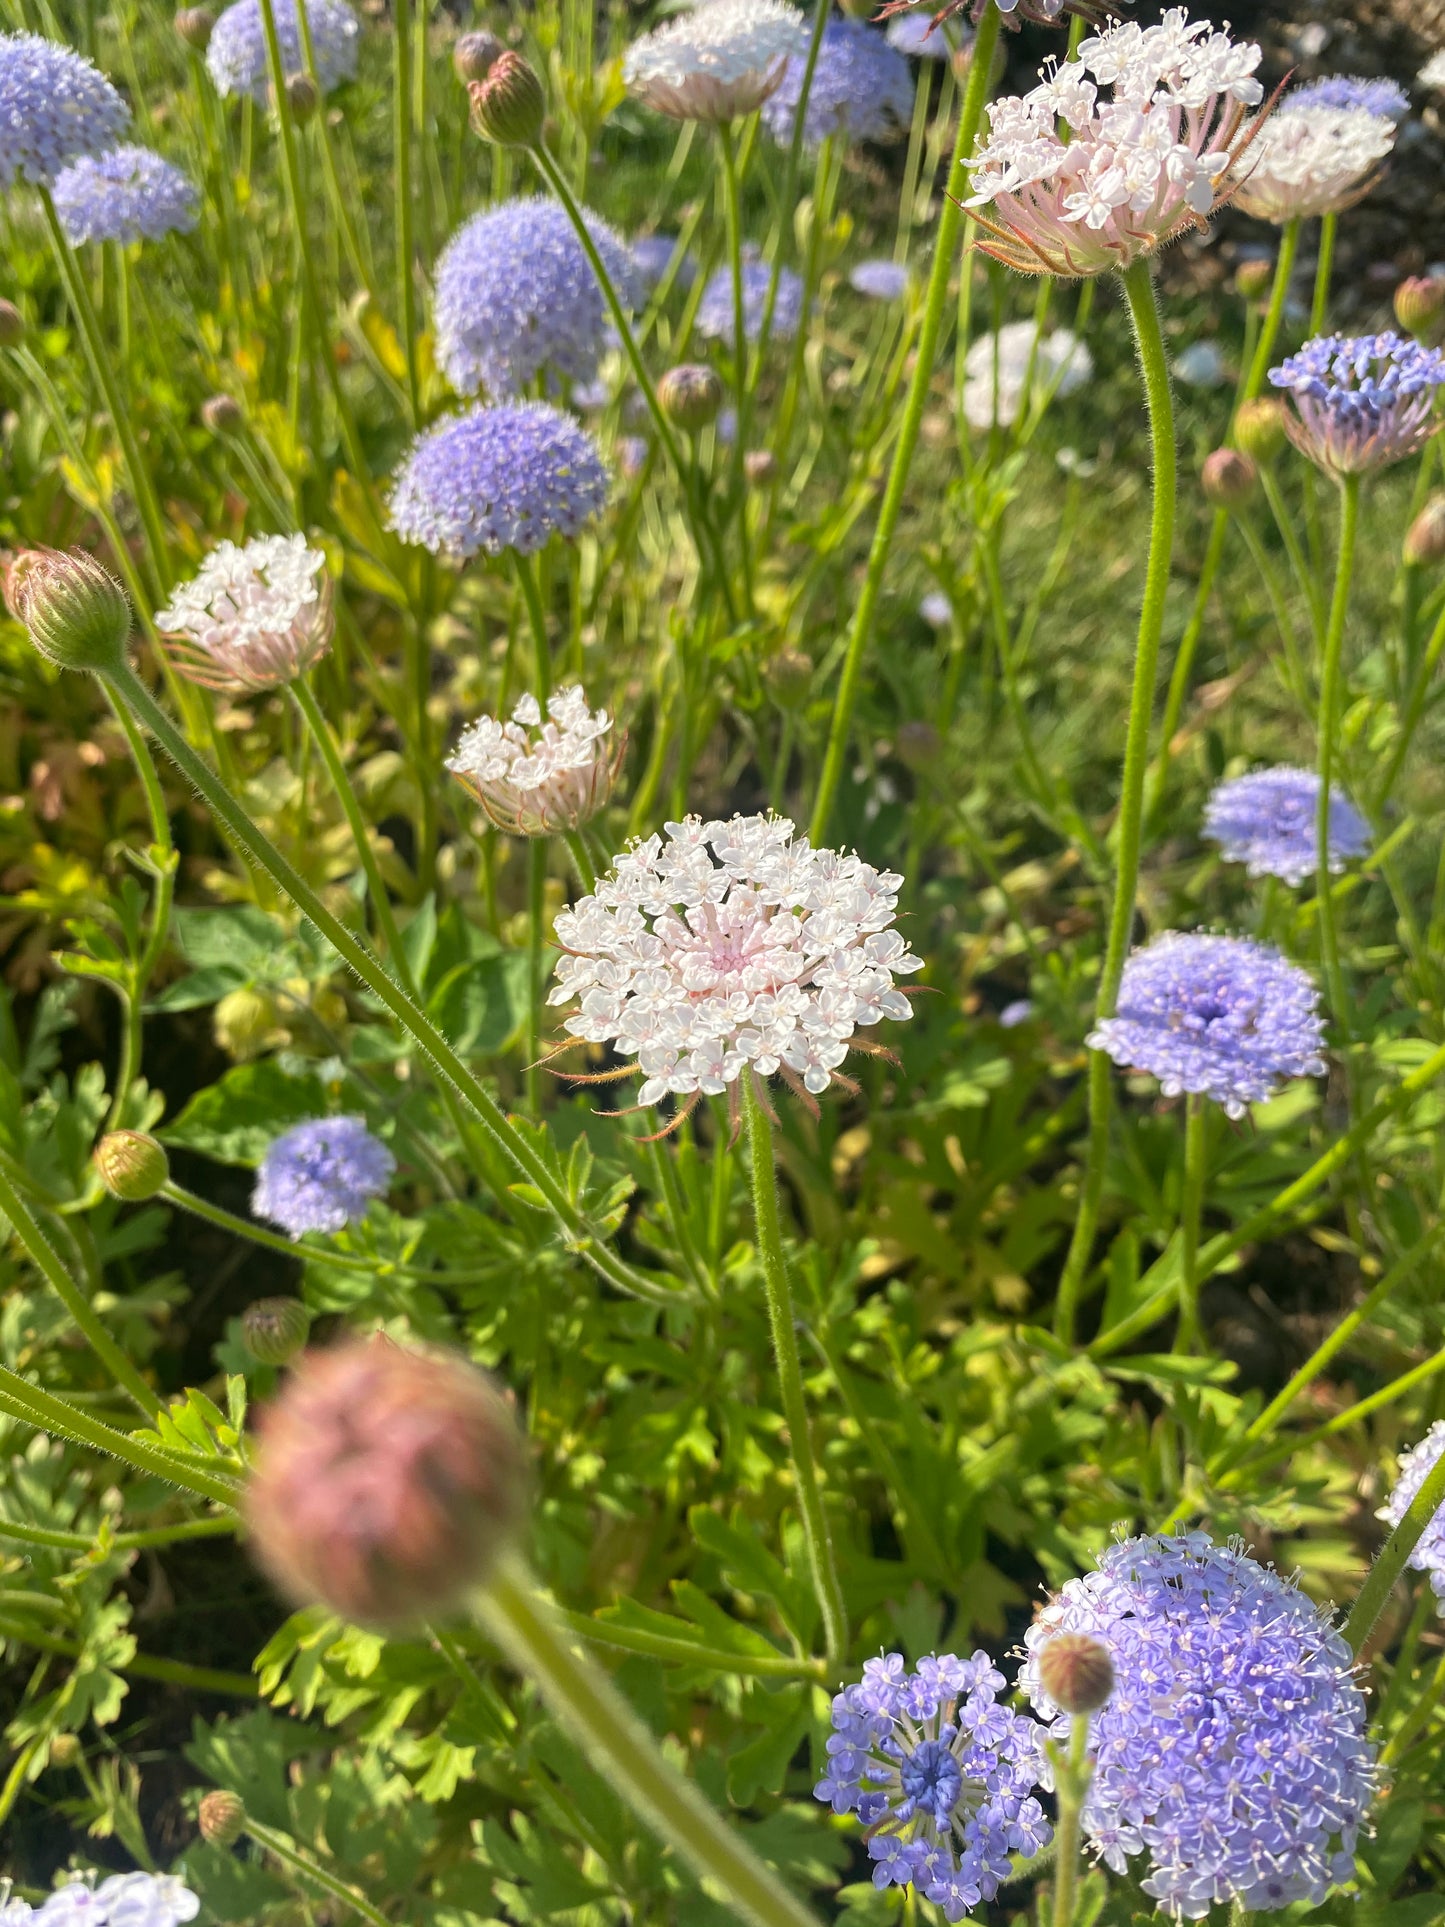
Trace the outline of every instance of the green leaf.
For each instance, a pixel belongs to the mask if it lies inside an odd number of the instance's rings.
[[[289,1075],[271,1058],[232,1067],[213,1085],[197,1093],[174,1122],[160,1134],[164,1142],[194,1150],[224,1163],[251,1166],[258,1164],[270,1142],[291,1125],[328,1112],[327,1089],[316,1075]]]
[[[287,944],[288,934],[284,927],[265,911],[250,905],[219,909],[178,909],[173,912],[172,928],[177,947],[196,970],[224,966],[251,974],[263,974],[276,952]]]
[[[525,1020],[527,999],[527,960],[520,952],[508,952],[494,957],[477,959],[455,967],[441,981],[428,999],[428,1015],[461,1055],[495,1055],[503,1049]]]

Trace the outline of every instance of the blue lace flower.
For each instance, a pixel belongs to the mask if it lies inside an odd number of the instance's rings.
[[[907,265],[886,259],[870,259],[856,264],[848,274],[849,285],[857,292],[879,301],[895,301],[903,299],[909,288],[911,277]]]
[[[1131,1539],[1100,1554],[1097,1572],[1069,1581],[1027,1632],[1019,1686],[1062,1741],[1070,1725],[1042,1688],[1038,1657],[1050,1638],[1064,1631],[1097,1638],[1110,1653],[1116,1682],[1109,1701],[1091,1720],[1088,1745],[1096,1763],[1083,1818],[1087,1835],[1108,1866],[1122,1875],[1132,1855],[1147,1854],[1151,1868],[1141,1887],[1176,1918],[1203,1919],[1211,1905],[1239,1900],[1246,1910],[1273,1912],[1299,1900],[1320,1904],[1331,1886],[1352,1877],[1354,1847],[1375,1791],[1375,1749],[1366,1736],[1366,1704],[1354,1677],[1352,1654],[1328,1618],[1292,1584],[1247,1556],[1240,1542],[1218,1547],[1202,1532]]]
[[[0,1909],[2,1927],[61,1927],[181,1927],[199,1914],[200,1899],[176,1876],[135,1872],[110,1876],[98,1883],[96,1874],[69,1880],[33,1909],[15,1898]]]
[[[365,1215],[369,1200],[384,1193],[397,1166],[390,1150],[370,1133],[360,1116],[314,1118],[296,1125],[271,1143],[260,1164],[251,1203],[254,1214],[278,1224],[295,1240],[308,1231],[333,1233]]]
[[[151,149],[125,144],[97,157],[84,156],[66,168],[56,178],[52,194],[61,223],[72,245],[109,241],[129,243],[144,239],[156,240],[174,232],[190,232],[196,227],[199,209],[199,192],[184,173]]]
[[[1202,1093],[1220,1104],[1231,1119],[1241,1117],[1250,1103],[1266,1100],[1284,1078],[1324,1074],[1323,1029],[1315,986],[1306,972],[1268,945],[1232,937],[1168,933],[1132,954],[1125,966],[1115,1015],[1099,1022],[1086,1041],[1119,1064],[1158,1077],[1165,1097]]]
[[[513,549],[525,555],[542,547],[554,532],[573,539],[608,500],[608,476],[594,440],[575,421],[547,404],[533,402],[479,407],[446,420],[417,438],[399,474],[391,503],[392,524],[403,538],[456,560]]]
[[[1401,1455],[1396,1484],[1377,1516],[1393,1527],[1399,1524],[1429,1474],[1445,1452],[1445,1421],[1436,1421],[1420,1441]],[[1445,1616],[1445,1505],[1435,1514],[1407,1561],[1413,1569],[1427,1573],[1441,1614]]]
[[[677,250],[677,237],[662,232],[635,238],[630,244],[630,250],[642,287],[649,291],[660,283]],[[697,271],[691,256],[685,253],[679,263],[673,284],[679,291],[689,289],[695,280]]]
[[[1319,775],[1303,768],[1279,767],[1255,771],[1216,786],[1205,805],[1204,836],[1219,845],[1226,861],[1245,863],[1250,876],[1273,876],[1297,886],[1317,868],[1316,814],[1319,795]],[[1329,867],[1333,873],[1342,870],[1346,860],[1364,856],[1371,846],[1370,827],[1347,797],[1332,789],[1329,814]]]
[[[855,1813],[863,1825],[876,1887],[911,1886],[942,1909],[946,1921],[959,1922],[1010,1877],[1010,1853],[1037,1854],[1052,1834],[1033,1791],[1045,1771],[1041,1728],[996,1703],[1004,1681],[984,1652],[965,1661],[951,1655],[924,1657],[910,1674],[896,1652],[865,1663],[862,1680],[834,1697],[827,1771],[814,1793],[838,1814]]]
[[[9,187],[19,180],[48,185],[70,163],[83,156],[99,154],[114,146],[129,125],[129,109],[106,77],[93,64],[72,49],[34,34],[0,34],[0,186]]]
[[[1301,107],[1326,107],[1361,110],[1392,122],[1403,120],[1409,114],[1409,98],[1405,91],[1392,80],[1343,75],[1332,75],[1315,80],[1290,91],[1283,100],[1278,111],[1287,113]]]
[[[270,98],[270,80],[264,24],[259,0],[235,0],[217,19],[206,53],[206,64],[220,95],[245,94],[263,106]],[[306,15],[314,50],[317,80],[324,95],[356,76],[359,50],[360,21],[343,0],[306,0]],[[297,0],[273,0],[284,73],[306,71],[297,15]]]
[[[715,271],[706,284],[696,312],[696,328],[701,335],[731,343],[735,334],[732,275],[725,266]],[[746,339],[754,344],[759,338],[771,271],[757,255],[749,255],[742,262],[743,322]],[[802,319],[803,289],[801,278],[788,268],[781,268],[770,337],[781,342],[795,336]]]
[[[594,376],[607,341],[608,313],[589,261],[562,206],[541,198],[522,198],[479,213],[455,233],[439,260],[436,281],[437,359],[455,391],[469,397],[483,388],[493,400],[520,395],[540,372],[582,383]],[[633,253],[602,219],[589,213],[586,224],[622,301],[630,307],[640,304],[640,279]]]
[[[901,138],[908,130],[913,110],[914,82],[905,56],[864,22],[845,17],[834,17],[825,28],[807,105],[803,143],[812,150],[833,134],[854,141],[888,142]],[[779,86],[762,108],[763,120],[779,145],[790,145],[807,59],[791,56]]]
[[[1291,392],[1295,408],[1286,415],[1286,428],[1294,444],[1326,471],[1341,476],[1382,468],[1416,453],[1436,431],[1435,392],[1445,381],[1445,353],[1391,332],[1361,337],[1316,337],[1269,374],[1273,385]]]

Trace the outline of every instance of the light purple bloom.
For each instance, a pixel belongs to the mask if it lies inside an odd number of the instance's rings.
[[[1367,472],[1387,466],[1418,452],[1436,431],[1435,392],[1445,381],[1445,353],[1390,332],[1365,337],[1317,336],[1270,373],[1271,384],[1291,392],[1295,408],[1286,414],[1286,428],[1294,444],[1326,471],[1338,476]]]
[[[221,96],[245,95],[264,106],[270,98],[270,75],[264,26],[259,0],[235,0],[218,18],[206,52],[206,65]],[[314,50],[317,80],[324,95],[356,76],[361,22],[343,0],[306,0],[306,17]],[[274,0],[276,27],[284,74],[306,70],[297,14],[297,0]]]
[[[859,20],[835,16],[825,28],[807,105],[804,142],[812,150],[834,134],[855,141],[889,142],[907,133],[913,108],[914,83],[905,57],[881,35]],[[762,110],[764,122],[779,145],[790,145],[806,67],[806,55],[790,57],[781,82]]]
[[[360,1116],[314,1118],[296,1125],[271,1143],[262,1159],[251,1203],[254,1214],[280,1225],[294,1240],[309,1230],[333,1234],[364,1215],[371,1199],[384,1193],[397,1166],[390,1150],[370,1133]]]
[[[888,43],[905,55],[947,61],[953,49],[941,26],[935,26],[934,21],[938,8],[934,0],[925,0],[925,4],[890,17],[885,31]],[[964,45],[973,36],[967,34]]]
[[[706,285],[696,313],[696,328],[703,336],[732,343],[734,335],[733,285],[729,268],[715,270]],[[743,320],[746,339],[751,343],[759,339],[771,271],[765,262],[755,257],[745,259],[742,264]],[[781,268],[770,337],[783,342],[796,334],[802,318],[803,288],[801,278],[788,268]]]
[[[66,168],[55,179],[53,194],[56,209],[71,245],[107,241],[130,243],[143,239],[157,240],[173,232],[191,232],[197,225],[200,195],[188,176],[153,150],[126,144],[97,157],[83,156]]]
[[[1401,1455],[1396,1483],[1386,1503],[1376,1514],[1393,1528],[1399,1524],[1427,1477],[1445,1452],[1445,1421],[1436,1421],[1420,1441]],[[1407,1561],[1413,1569],[1427,1573],[1441,1614],[1445,1616],[1445,1505],[1437,1510]]]
[[[19,180],[50,185],[64,167],[83,156],[100,154],[115,145],[129,124],[130,110],[107,78],[88,60],[70,48],[35,34],[0,34],[0,187],[9,187]]]
[[[1316,816],[1319,794],[1319,775],[1306,769],[1280,767],[1255,771],[1216,786],[1205,807],[1204,835],[1219,846],[1227,861],[1245,863],[1250,876],[1274,876],[1296,886],[1317,870]],[[1370,828],[1353,804],[1341,792],[1332,790],[1329,815],[1329,867],[1333,873],[1342,870],[1346,860],[1364,855],[1371,845]]]
[[[1278,111],[1288,113],[1298,108],[1317,106],[1362,110],[1395,123],[1403,119],[1409,114],[1409,99],[1405,91],[1392,80],[1333,74],[1305,84],[1287,94]]]
[[[33,1911],[23,1901],[13,1900],[0,1910],[2,1927],[23,1927],[27,1921],[35,1927],[182,1927],[197,1916],[201,1902],[177,1876],[138,1872],[110,1876],[96,1885],[96,1874],[72,1879],[54,1891]]]
[[[849,284],[856,292],[880,301],[898,301],[906,295],[912,277],[906,265],[888,259],[870,259],[856,264],[849,273]]]
[[[639,278],[643,287],[650,290],[660,283],[677,250],[677,236],[657,233],[636,238],[629,245]],[[696,266],[691,256],[684,253],[679,263],[673,286],[684,291],[691,287],[696,278]]]
[[[1019,1026],[1031,1020],[1034,1014],[1034,1005],[1030,999],[1019,999],[1011,1002],[1002,1008],[998,1016],[998,1021],[1001,1027],[1011,1029]]]

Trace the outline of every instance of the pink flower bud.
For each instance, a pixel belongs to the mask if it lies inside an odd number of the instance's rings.
[[[1114,1668],[1108,1649],[1098,1640],[1085,1634],[1063,1632],[1049,1639],[1040,1649],[1037,1660],[1039,1677],[1044,1690],[1060,1709],[1073,1715],[1092,1713],[1102,1708],[1112,1694],[1114,1686]]]
[[[200,1801],[198,1811],[198,1829],[206,1843],[221,1849],[228,1849],[238,1841],[245,1829],[246,1817],[243,1801],[233,1792],[218,1789],[206,1793]]]
[[[1201,476],[1202,493],[1212,506],[1229,509],[1239,508],[1248,501],[1258,483],[1258,470],[1250,454],[1222,446],[1206,457]]]
[[[497,57],[483,79],[469,83],[473,130],[484,139],[502,146],[535,146],[542,137],[546,100],[538,74],[521,55],[507,50]]]

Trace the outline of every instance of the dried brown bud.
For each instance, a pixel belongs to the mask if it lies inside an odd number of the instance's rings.
[[[1445,494],[1437,493],[1431,496],[1408,530],[1403,545],[1403,556],[1406,563],[1416,567],[1436,566],[1445,560]]]
[[[453,1611],[487,1576],[518,1533],[526,1508],[528,1484],[524,1448],[511,1411],[491,1380],[457,1354],[410,1350],[382,1337],[351,1341],[301,1359],[281,1393],[265,1411],[244,1508],[257,1558],[281,1591],[299,1604],[318,1603],[346,1619],[389,1633],[400,1633]]]
[[[1236,292],[1245,300],[1257,300],[1263,297],[1273,278],[1273,264],[1266,258],[1252,258],[1241,262],[1236,269],[1234,283]]]
[[[1101,1642],[1085,1634],[1061,1632],[1048,1639],[1038,1653],[1038,1675],[1044,1690],[1060,1709],[1072,1715],[1092,1713],[1105,1705],[1114,1689],[1114,1670],[1109,1652]]]
[[[24,340],[27,330],[25,320],[17,306],[7,300],[0,300],[0,347],[11,348],[18,346]]]
[[[493,34],[484,30],[474,30],[460,35],[453,47],[453,66],[458,77],[464,84],[483,80],[500,57],[506,50],[503,43]]]
[[[1394,296],[1394,312],[1400,326],[1427,346],[1436,345],[1445,333],[1445,275],[1411,276],[1397,286]]]
[[[766,449],[759,448],[746,451],[743,460],[743,469],[746,480],[755,487],[765,486],[773,480],[777,472],[777,460],[774,454]]]
[[[1202,490],[1207,501],[1213,506],[1232,510],[1243,506],[1250,498],[1259,482],[1257,466],[1250,455],[1235,449],[1222,447],[1215,450],[1206,458],[1201,475]]]
[[[306,72],[295,72],[285,77],[285,89],[292,120],[298,124],[303,124],[310,120],[320,106],[320,92],[315,82]]]
[[[1234,439],[1238,446],[1258,464],[1267,464],[1280,452],[1286,440],[1285,409],[1279,399],[1262,397],[1241,403],[1234,422]]]
[[[274,1366],[287,1364],[304,1348],[310,1333],[310,1315],[298,1298],[270,1297],[252,1303],[241,1316],[241,1338],[249,1352],[261,1363]]]
[[[211,1790],[202,1797],[198,1810],[198,1827],[202,1837],[208,1844],[221,1849],[228,1849],[235,1845],[245,1830],[247,1812],[238,1794],[225,1790]]]
[[[5,600],[12,615],[26,627],[37,651],[60,668],[101,672],[122,666],[132,621],[130,606],[121,586],[96,558],[80,550],[65,552],[46,548],[21,551],[10,563],[5,586]]]
[[[208,47],[215,24],[215,16],[209,7],[196,6],[184,8],[175,13],[173,23],[176,32],[185,43],[197,52],[204,52]]]
[[[546,99],[537,73],[521,55],[508,50],[500,54],[482,80],[469,83],[472,127],[479,136],[498,145],[532,147],[542,138]]]
[[[666,370],[657,384],[658,398],[664,411],[673,423],[691,434],[713,423],[721,409],[724,393],[721,378],[713,368],[703,364],[685,364]]]
[[[93,1164],[105,1187],[112,1196],[128,1202],[141,1202],[156,1197],[169,1178],[169,1166],[166,1151],[154,1137],[135,1130],[123,1129],[106,1134],[94,1149]]]
[[[239,403],[230,395],[222,393],[209,397],[201,406],[200,414],[202,422],[209,432],[216,435],[222,435],[239,427],[243,419],[243,412]]]

